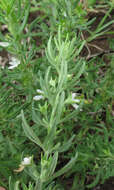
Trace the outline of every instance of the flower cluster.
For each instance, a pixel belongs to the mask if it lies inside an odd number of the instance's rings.
[[[73,102],[72,105],[75,109],[78,109],[79,107],[79,103],[82,101],[76,97],[79,95],[76,93],[72,93],[72,96],[70,101],[68,101],[68,103]],[[33,99],[33,100],[38,101],[42,99],[44,99],[44,92],[42,90],[38,89],[36,90],[39,95],[34,96]],[[81,109],[80,110],[81,112]]]
[[[44,97],[43,95],[44,93],[42,90],[38,89],[36,91],[39,95],[34,96],[33,99],[33,100],[37,101],[45,98]]]

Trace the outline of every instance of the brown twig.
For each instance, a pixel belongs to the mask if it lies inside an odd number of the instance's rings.
[[[88,52],[88,56],[86,57],[90,57],[91,56],[91,52],[88,46],[88,45],[87,41],[85,44],[86,49],[87,47]],[[82,40],[86,41],[84,37],[83,33],[81,31],[81,34]]]

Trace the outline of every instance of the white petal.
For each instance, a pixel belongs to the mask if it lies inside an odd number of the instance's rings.
[[[11,57],[11,62],[10,60],[9,65],[10,65],[12,66],[8,67],[8,69],[12,69],[16,67],[20,64],[20,62],[17,58],[13,57]]]
[[[25,157],[21,163],[23,165],[30,165],[31,163],[31,161],[32,157]]]
[[[39,100],[43,99],[44,97],[41,95],[36,95],[38,96],[34,96],[33,99],[34,100],[38,101]]]
[[[79,107],[80,106],[76,104],[72,104],[73,107],[77,110]],[[82,109],[79,110],[82,111]]]
[[[0,46],[4,47],[8,47],[10,44],[7,42],[0,42]]]
[[[20,62],[17,58],[13,57],[11,57],[11,62],[13,62],[15,64],[20,64]]]
[[[80,99],[73,99],[74,102],[79,103],[80,101]]]
[[[67,16],[66,12],[63,13],[64,17],[68,17]]]
[[[17,58],[13,57],[12,57],[10,62],[9,63],[9,64],[14,65],[19,65],[20,63],[20,62]]]
[[[76,96],[77,98],[78,94],[76,93],[72,93],[72,101],[76,102],[77,103],[78,103],[82,100],[78,99],[75,99]]]
[[[76,93],[72,93],[72,98],[73,100],[76,96]]]
[[[9,65],[8,69],[12,69],[16,67],[17,66],[12,66],[14,65],[10,66]]]
[[[37,93],[43,94],[44,92],[42,90],[38,89],[37,90],[36,89]]]
[[[72,106],[76,109],[80,108],[78,107],[80,106],[76,104],[72,104]]]

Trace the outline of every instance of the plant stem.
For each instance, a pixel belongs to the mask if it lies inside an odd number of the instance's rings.
[[[43,184],[41,180],[39,178],[36,183],[35,190],[42,190],[42,186]]]

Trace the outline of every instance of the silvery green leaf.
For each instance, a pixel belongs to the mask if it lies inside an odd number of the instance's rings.
[[[55,117],[56,124],[59,123],[59,122],[61,118],[62,113],[64,105],[65,93],[64,91],[63,91],[60,96],[59,99],[59,100],[56,113],[56,119]]]
[[[21,113],[22,117],[22,123],[23,129],[27,137],[32,141],[39,146],[44,150],[44,148],[40,140],[33,131],[32,128],[29,127],[25,119],[24,114],[22,109]]]
[[[52,159],[50,166],[48,170],[48,176],[52,176],[55,170],[57,164],[58,158],[58,152],[55,152]]]
[[[32,105],[32,118],[35,123],[39,126],[45,126],[46,127],[42,120],[41,121],[41,116],[40,112],[36,112],[34,106],[34,102]]]
[[[64,152],[68,150],[72,144],[73,139],[74,141],[75,135],[74,135],[68,140],[69,141],[60,146],[57,150],[59,152]]]
[[[75,157],[74,157],[62,168],[60,170],[53,174],[53,176],[48,179],[51,180],[52,180],[62,175],[72,168],[75,163],[78,156],[78,153],[76,153]]]
[[[99,170],[95,179],[91,184],[87,185],[87,188],[90,189],[96,186],[98,183],[100,179],[101,174],[100,169]]]
[[[19,183],[21,182],[18,181],[15,183],[14,190],[19,190]]]
[[[37,168],[35,164],[34,163],[30,166],[25,168],[24,170],[32,179],[36,181],[38,178],[39,180],[40,175]]]

